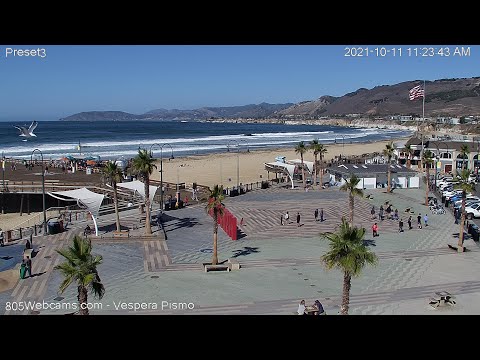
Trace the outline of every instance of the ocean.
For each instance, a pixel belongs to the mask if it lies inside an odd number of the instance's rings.
[[[220,152],[225,152],[229,148],[240,146],[241,151],[259,149],[285,147],[292,147],[300,141],[307,141],[317,139],[323,144],[366,142],[385,140],[411,135],[409,131],[369,128],[349,128],[320,125],[247,124],[199,122],[179,122],[175,121],[161,122],[146,121],[124,122],[79,122],[41,121],[34,132],[38,137],[23,141],[14,125],[26,125],[9,122],[0,122],[0,150],[6,157],[23,158],[30,158],[33,149],[37,148],[41,150],[45,159],[57,159],[69,155],[79,155],[78,145],[81,144],[81,156],[91,156],[106,159],[130,158],[136,155],[139,147],[149,149],[155,143],[162,144],[167,143],[172,146],[175,157]],[[166,145],[163,149],[164,156],[170,156],[170,148]],[[160,151],[157,145],[152,147],[154,155]]]

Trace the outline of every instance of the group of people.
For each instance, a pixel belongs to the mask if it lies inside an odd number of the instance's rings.
[[[387,213],[387,219],[397,220],[399,227],[398,232],[404,232],[404,225],[403,218],[399,218],[397,209],[393,212],[393,216],[389,216],[392,212],[391,205],[389,205],[385,211],[382,205],[379,210],[379,221],[384,219],[383,215],[384,211],[388,212]],[[372,226],[372,231],[373,237],[379,236],[378,231],[378,224],[376,221]],[[418,229],[423,229],[422,220],[422,215],[419,213],[417,217],[417,223]],[[409,230],[413,229],[412,224],[412,216],[409,216],[407,221]],[[428,226],[428,214],[423,215],[423,221],[426,227]],[[371,213],[372,219],[376,219],[375,212],[376,214],[375,207],[376,206],[372,206]]]
[[[322,207],[319,211],[318,207],[316,210],[315,208],[314,215],[315,221],[319,221],[321,222],[325,221],[323,208]],[[282,225],[290,223],[289,218],[290,220],[290,216],[288,211],[286,211],[286,213],[281,215],[280,220],[280,224]],[[296,218],[296,222],[298,227],[301,226],[301,216],[299,212],[297,212]]]
[[[314,311],[307,311],[305,300],[301,300],[301,301],[298,307],[297,314],[300,315],[308,315],[309,313],[313,313],[313,315],[326,315],[326,313],[322,305],[319,300],[315,300],[314,305],[313,303],[312,307]]]

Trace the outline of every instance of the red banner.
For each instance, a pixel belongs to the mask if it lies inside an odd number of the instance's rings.
[[[217,218],[219,226],[223,229],[226,234],[233,240],[237,240],[238,231],[237,230],[237,220],[235,216],[227,209],[223,206],[222,205],[223,210],[223,214],[221,215],[219,214]],[[213,209],[210,209],[209,213],[213,218]]]

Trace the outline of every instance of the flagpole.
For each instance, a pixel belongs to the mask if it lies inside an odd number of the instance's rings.
[[[425,112],[425,79],[424,81],[423,95],[422,108],[422,126],[424,130]],[[421,172],[423,172],[423,161],[424,143],[424,135],[422,130],[421,137],[421,152],[420,156],[421,160]]]

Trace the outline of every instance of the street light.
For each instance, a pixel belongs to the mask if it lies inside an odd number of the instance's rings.
[[[163,180],[163,147],[165,146],[169,146],[171,150],[171,155],[169,159],[169,160],[174,159],[172,146],[168,143],[164,143],[163,145],[157,144],[159,143],[155,143],[151,145],[150,149],[150,153],[151,157],[153,155],[152,150],[153,146],[159,146],[161,152],[160,163],[160,178],[161,198],[160,208],[163,213],[164,205],[164,201]]]
[[[44,235],[48,234],[47,233],[47,224],[46,215],[45,196],[45,174],[44,170],[43,153],[37,148],[32,151],[31,158],[31,163],[33,163],[33,156],[35,152],[39,152],[41,157],[42,169],[42,196],[43,208],[44,228]]]
[[[230,151],[229,146],[230,146],[230,142],[234,142],[236,144],[237,150],[237,191],[239,188],[239,146],[240,146],[238,141],[232,139],[227,142],[227,151]]]

